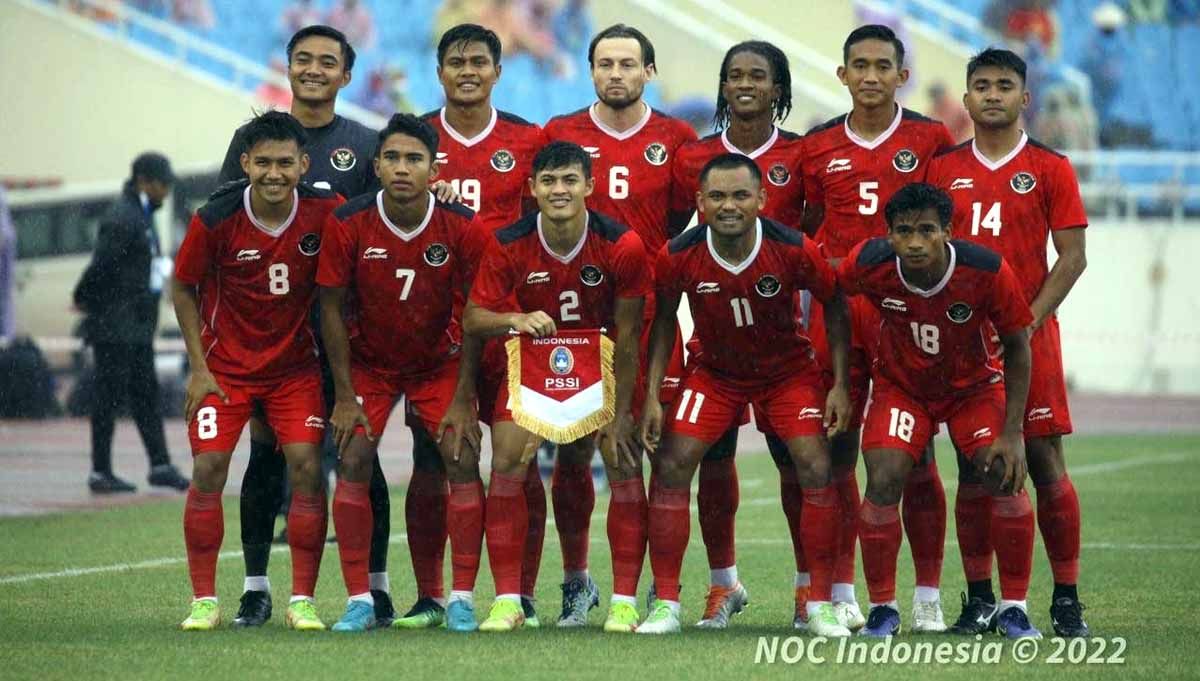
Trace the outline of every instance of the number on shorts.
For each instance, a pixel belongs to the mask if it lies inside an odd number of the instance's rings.
[[[733,311],[735,326],[739,328],[754,325],[754,320],[748,298],[735,298],[730,301]]]
[[[907,443],[911,443],[915,424],[915,418],[911,413],[895,408],[890,408],[889,436],[897,437]]]
[[[270,266],[268,271],[269,279],[269,292],[275,295],[284,295],[290,292],[290,287],[288,277],[288,267],[286,263],[277,263]]]
[[[215,407],[211,406],[207,406],[199,409],[196,414],[198,438],[202,440],[210,440],[216,437],[218,433],[217,428],[217,411]]]
[[[415,270],[404,268],[396,269],[396,277],[402,280],[402,288],[399,299],[403,301],[407,300],[410,293],[415,276]]]
[[[982,212],[982,202],[972,202],[972,236],[979,235],[981,227],[992,232],[993,237],[999,237],[1002,224],[1001,217],[1000,202],[994,202],[985,214]]]
[[[940,352],[939,333],[939,327],[929,324],[920,324],[914,321],[909,324],[912,331],[915,344],[924,352],[931,355],[936,355]]]
[[[577,291],[563,291],[560,295],[560,320],[563,322],[578,321],[581,319],[580,315],[574,312],[579,306],[579,297]]]
[[[481,203],[481,184],[479,180],[470,178],[466,179],[455,178],[450,181],[451,186],[454,191],[460,195],[463,203],[473,211],[477,213],[480,211]]]
[[[609,178],[609,194],[611,199],[626,199],[629,195],[629,184],[628,180],[629,170],[626,166],[614,166],[610,169]]]
[[[691,410],[687,415],[686,422],[693,424],[697,423],[700,410],[705,399],[705,395],[686,388],[683,392],[675,418],[676,421],[685,420],[685,415],[688,411],[689,402],[691,405]]]

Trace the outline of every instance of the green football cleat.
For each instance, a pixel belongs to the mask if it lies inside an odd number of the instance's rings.
[[[656,600],[655,607],[644,622],[636,628],[636,633],[643,634],[658,634],[679,633],[681,630],[680,617],[677,607],[672,607],[671,603],[661,600]]]
[[[537,615],[534,602],[532,599],[522,596],[521,601],[522,608],[525,618],[523,627],[529,629],[537,629],[541,627],[540,620]]]
[[[822,603],[814,610],[810,608],[807,629],[811,635],[829,637],[847,637],[851,635],[851,631],[839,621],[836,611],[831,603]]]
[[[209,631],[214,629],[220,624],[220,615],[217,601],[213,599],[192,600],[190,614],[180,625],[181,629],[185,631]]]
[[[419,629],[439,627],[444,624],[446,611],[441,605],[431,598],[420,598],[404,616],[393,620],[391,627],[399,629]]]
[[[604,631],[612,633],[632,633],[636,631],[640,620],[636,607],[626,602],[618,601],[612,603],[606,620],[604,624]]]
[[[488,632],[507,632],[520,628],[524,622],[524,616],[522,608],[519,602],[504,598],[495,601],[486,620],[479,627],[479,631]]]
[[[288,627],[300,631],[319,631],[327,629],[317,614],[314,601],[308,598],[289,603],[286,615],[286,623]]]

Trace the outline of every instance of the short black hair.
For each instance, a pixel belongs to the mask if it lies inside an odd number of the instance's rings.
[[[553,141],[543,147],[533,158],[532,173],[535,178],[539,172],[546,170],[561,169],[578,163],[582,168],[585,178],[591,179],[592,175],[592,166],[590,154],[576,143],[563,141]]]
[[[439,136],[436,130],[428,123],[412,114],[404,113],[397,113],[392,116],[385,127],[379,132],[376,156],[380,153],[387,139],[394,134],[403,134],[417,139],[428,149],[431,161],[435,161],[439,144]]]
[[[308,140],[308,135],[299,121],[287,112],[272,110],[255,115],[242,129],[243,151],[248,154],[252,148],[262,141],[295,141],[302,153],[304,147]]]
[[[896,192],[887,203],[885,207],[885,217],[890,229],[896,219],[901,215],[912,213],[919,213],[929,209],[935,209],[940,223],[943,228],[950,226],[953,210],[953,201],[945,191],[933,185],[925,183],[909,183]]]
[[[356,58],[355,51],[348,41],[344,33],[335,28],[325,25],[311,25],[302,28],[294,34],[288,42],[286,48],[287,60],[290,65],[295,46],[303,39],[315,36],[329,38],[339,43],[342,53],[344,72],[351,72]]]
[[[1013,71],[1019,75],[1022,83],[1026,80],[1027,65],[1025,61],[1013,51],[1007,49],[988,47],[971,58],[967,65],[967,80],[968,86],[973,75],[979,68],[988,67],[994,67]]]
[[[445,56],[451,47],[457,43],[463,43],[463,47],[470,43],[481,43],[485,45],[490,53],[494,64],[498,66],[501,61],[502,46],[500,38],[495,32],[478,24],[464,23],[455,26],[447,30],[442,36],[437,47],[437,62],[440,67],[443,63]]]
[[[761,185],[762,179],[761,171],[755,162],[744,154],[727,152],[710,159],[703,167],[699,176],[699,184],[703,186],[712,170],[731,170],[739,168],[746,168],[757,183]]]
[[[891,43],[895,51],[898,67],[904,64],[905,49],[902,41],[898,38],[893,30],[887,26],[876,24],[871,24],[858,27],[849,34],[843,45],[843,65],[848,63],[850,50],[853,45],[866,40],[878,40]]]
[[[642,54],[643,66],[655,67],[655,51],[652,43],[641,31],[628,25],[619,23],[606,28],[594,36],[589,46],[588,55],[589,65],[594,66],[594,52],[599,42],[605,39],[624,38],[633,38],[639,43]]]
[[[777,123],[786,119],[792,108],[791,78],[789,61],[785,53],[770,42],[753,40],[739,43],[730,48],[725,55],[720,68],[718,92],[714,125],[718,129],[727,128],[731,120],[729,105],[723,94],[723,87],[728,77],[729,66],[734,56],[744,52],[749,52],[765,58],[771,67],[773,83],[780,87],[780,95],[773,103],[774,114],[773,119]]]

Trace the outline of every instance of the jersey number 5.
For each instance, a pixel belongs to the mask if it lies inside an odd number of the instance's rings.
[[[858,207],[858,212],[862,215],[875,215],[878,209],[879,199],[877,191],[879,186],[879,182],[861,182],[859,186],[859,194],[864,203],[860,203]]]

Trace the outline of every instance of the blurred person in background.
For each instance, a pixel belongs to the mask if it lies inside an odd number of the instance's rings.
[[[930,102],[930,110],[932,118],[942,121],[949,130],[956,143],[960,143],[972,137],[974,133],[973,124],[967,111],[961,102],[950,96],[944,83],[936,82],[928,90],[928,95]]]
[[[1104,2],[1092,12],[1093,30],[1079,67],[1091,78],[1092,99],[1097,113],[1102,134],[1113,119],[1113,111],[1125,69],[1125,64],[1130,58],[1129,45],[1121,29],[1126,25],[1127,15],[1115,2]]]
[[[263,80],[255,91],[255,96],[258,101],[274,109],[286,111],[290,109],[292,102],[292,92],[290,86],[273,80]],[[287,64],[276,57],[270,60],[270,71],[286,78],[288,74]]]
[[[172,21],[180,25],[202,32],[206,32],[214,28],[217,22],[213,8],[209,0],[173,0],[171,11]]]
[[[16,234],[9,210],[4,186],[0,183],[0,347],[4,346],[15,335],[15,301],[14,297],[15,281],[15,270],[17,250]]]
[[[1042,103],[1041,111],[1033,128],[1034,137],[1044,144],[1058,151],[1090,150],[1098,147],[1096,117],[1091,107],[1085,105],[1076,88],[1066,83],[1056,83],[1044,90],[1041,97]]]
[[[120,198],[100,223],[95,252],[74,292],[74,303],[86,316],[83,327],[85,341],[93,347],[95,363],[94,399],[91,411],[92,471],[88,479],[89,488],[96,493],[135,492],[137,487],[113,474],[111,450],[117,406],[124,397],[129,397],[129,406],[147,452],[151,467],[148,478],[149,484],[184,491],[190,482],[170,463],[159,406],[159,388],[155,371],[152,342],[158,323],[159,300],[169,264],[164,260],[152,216],[162,205],[175,179],[169,161],[159,153],[145,152],[133,161],[130,178],[126,181]]]
[[[342,31],[350,43],[357,45],[359,50],[370,50],[375,46],[377,37],[374,17],[366,6],[358,0],[339,0],[331,8],[326,17],[325,23]]]
[[[368,86],[356,99],[357,104],[382,116],[389,117],[395,113],[412,113],[412,107],[407,95],[408,76],[405,70],[401,66],[385,64],[377,67],[368,74]]]
[[[311,0],[297,0],[284,7],[279,19],[281,35],[285,38],[289,37],[304,27],[321,23],[321,12],[316,8]]]
[[[1056,55],[1058,51],[1059,35],[1059,23],[1053,7],[1055,0],[992,0],[984,11],[983,24],[1016,45],[1022,44],[1032,40],[1040,45],[1047,54]]]

